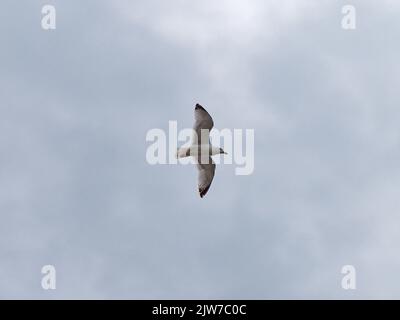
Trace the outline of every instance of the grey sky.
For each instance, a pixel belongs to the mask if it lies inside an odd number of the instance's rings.
[[[4,0],[0,12],[0,214],[0,298],[13,298],[400,298],[398,253],[400,248],[399,95],[400,67],[398,63],[400,30],[399,1],[323,1],[317,0],[261,1],[94,1],[27,1]],[[146,132],[153,128],[167,129],[169,120],[177,120],[181,129],[193,123],[193,109],[196,102],[202,103],[213,116],[217,128],[255,128],[255,173],[250,176],[235,176],[233,165],[218,166],[215,179],[207,197],[201,200],[196,193],[196,169],[190,166],[149,166],[146,162]],[[43,4],[53,4],[57,11],[57,30],[44,32],[40,25]],[[42,265],[53,264],[57,270],[57,290],[45,291],[40,287]],[[341,288],[341,266],[353,264],[357,271],[357,291],[346,291]],[[341,28],[341,7],[350,2],[357,11],[357,30],[345,31]]]

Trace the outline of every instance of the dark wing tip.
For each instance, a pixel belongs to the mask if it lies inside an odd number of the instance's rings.
[[[199,109],[206,111],[201,105],[197,103],[195,107],[196,110]]]
[[[204,189],[200,188],[199,189],[200,197],[203,198],[207,193],[210,188],[211,184],[209,185],[205,188]]]

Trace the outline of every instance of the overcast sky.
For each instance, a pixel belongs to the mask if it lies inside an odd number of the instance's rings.
[[[399,1],[271,0],[267,1],[211,0],[193,1],[3,0],[0,12],[0,298],[191,298],[400,298],[400,170],[400,128]],[[213,116],[216,128],[255,129],[255,170],[252,176],[235,176],[235,165],[219,165],[210,191],[204,199],[199,198],[196,187],[197,170],[191,166],[162,165],[150,166],[146,161],[146,132],[153,128],[168,129],[168,120],[177,120],[180,129],[192,126],[194,104],[200,102]],[[41,9],[44,4],[53,4],[57,11],[57,30],[44,31],[41,27]],[[50,264],[57,269],[57,290],[44,291],[41,286],[41,267]],[[341,29],[342,6],[351,3],[357,9],[357,29],[349,31]],[[341,267],[348,264],[356,268],[357,289],[349,292],[341,288]]]

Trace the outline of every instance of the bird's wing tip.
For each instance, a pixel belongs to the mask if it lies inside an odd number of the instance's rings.
[[[199,194],[202,199],[207,193],[210,188],[210,185],[207,186],[207,187],[203,189],[201,188],[199,188]]]
[[[203,107],[199,104],[197,103],[195,107],[196,111],[197,109],[201,109],[205,111],[204,107]]]

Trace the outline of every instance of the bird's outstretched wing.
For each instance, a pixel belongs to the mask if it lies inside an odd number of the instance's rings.
[[[195,117],[194,131],[196,134],[193,138],[192,144],[195,145],[201,145],[202,141],[204,145],[205,144],[209,143],[209,133],[213,127],[214,123],[212,118],[209,114],[200,104],[196,104],[194,113]]]
[[[210,156],[208,162],[209,163],[204,164],[200,163],[200,159],[198,159],[197,167],[198,171],[198,186],[200,197],[202,198],[205,196],[209,189],[213,180],[215,173],[216,166]]]

